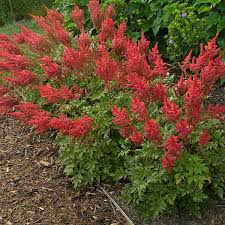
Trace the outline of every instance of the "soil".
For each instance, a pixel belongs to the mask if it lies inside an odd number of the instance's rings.
[[[63,169],[58,159],[57,154],[58,149],[50,134],[39,136],[30,127],[22,125],[19,121],[5,117],[1,117],[0,120],[0,225],[80,225],[129,225],[127,221],[99,186],[97,186],[75,190],[72,185],[68,177],[63,174]],[[194,220],[188,217],[181,216],[165,217],[155,221],[147,222],[141,221],[134,209],[119,200],[118,196],[122,188],[100,184],[114,200],[115,199],[135,225],[225,225],[225,203],[216,204],[214,208],[206,212],[201,219]],[[213,90],[213,97],[209,97],[209,101],[213,103],[225,103],[225,87],[218,87]]]

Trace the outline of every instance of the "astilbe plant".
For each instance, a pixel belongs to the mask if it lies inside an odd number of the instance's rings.
[[[47,9],[47,17],[32,16],[43,32],[39,34],[21,26],[21,33],[15,34],[11,37],[0,35],[0,69],[2,80],[0,88],[0,113],[17,118],[27,124],[35,126],[38,132],[54,131],[58,132],[57,141],[60,147],[60,155],[65,167],[66,174],[70,176],[75,186],[90,184],[96,181],[111,180],[117,181],[126,177],[128,182],[124,190],[124,198],[135,203],[146,216],[156,216],[166,210],[183,207],[191,212],[196,212],[199,206],[209,195],[216,194],[220,196],[225,189],[224,178],[225,166],[225,142],[224,117],[225,107],[220,105],[210,105],[206,109],[203,103],[215,83],[225,73],[225,66],[216,43],[217,36],[210,41],[206,46],[201,46],[199,57],[192,57],[190,53],[180,65],[183,72],[177,84],[172,85],[167,83],[168,69],[159,52],[157,44],[150,50],[149,43],[142,34],[140,40],[136,43],[125,35],[126,27],[125,21],[115,29],[112,17],[113,10],[111,4],[105,13],[101,10],[98,0],[91,0],[88,5],[97,35],[91,37],[84,31],[84,14],[76,5],[71,15],[81,34],[77,37],[72,37],[63,27],[64,16],[53,10]]]

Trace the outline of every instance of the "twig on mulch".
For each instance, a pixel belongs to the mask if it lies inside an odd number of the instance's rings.
[[[110,200],[114,205],[117,209],[118,210],[119,210],[124,217],[129,223],[130,225],[134,225],[134,224],[124,211],[122,209],[116,202],[106,191],[103,187],[100,186],[100,184],[98,184],[99,187],[103,192]]]

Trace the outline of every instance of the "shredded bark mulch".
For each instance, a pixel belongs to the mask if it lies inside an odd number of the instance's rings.
[[[57,148],[49,134],[40,136],[38,135],[28,127],[23,125],[18,121],[8,118],[0,118],[0,224],[9,225],[48,225],[52,224],[57,225],[64,225],[68,224],[73,225],[122,225],[126,223],[121,214],[114,207],[106,195],[99,188],[84,188],[79,190],[75,190],[67,177],[63,176],[62,168],[57,158]]]

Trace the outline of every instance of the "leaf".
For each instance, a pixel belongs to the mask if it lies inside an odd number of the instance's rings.
[[[202,5],[199,9],[198,11],[199,13],[200,14],[211,10],[211,7],[210,6]]]
[[[217,32],[219,32],[225,28],[225,17],[221,20],[220,21],[217,25]]]
[[[214,6],[222,1],[220,0],[197,0],[194,5],[196,5],[204,3],[209,3],[213,5]]]
[[[219,13],[217,12],[212,12],[204,19],[206,20],[206,24],[210,27],[217,24],[221,19],[221,17]]]

